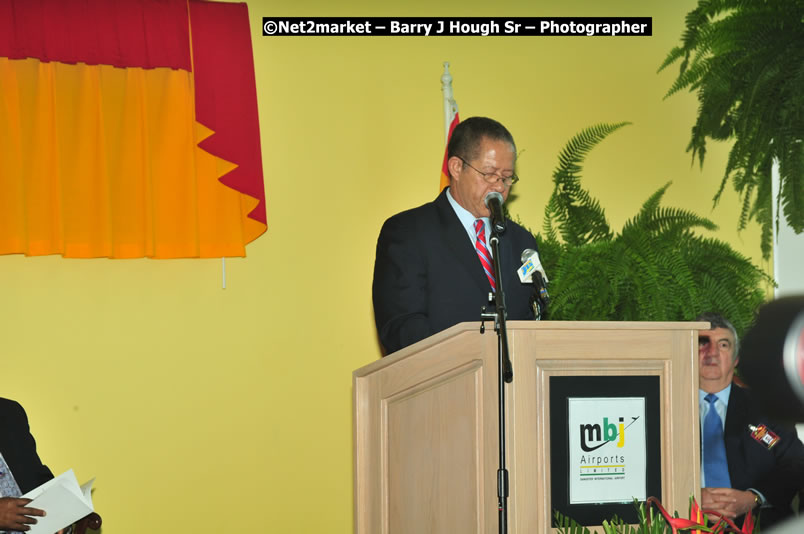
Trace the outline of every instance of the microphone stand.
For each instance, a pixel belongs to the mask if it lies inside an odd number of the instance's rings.
[[[505,383],[511,383],[513,379],[513,371],[509,353],[506,325],[506,309],[502,275],[500,266],[499,241],[499,233],[492,223],[491,237],[489,241],[492,251],[492,261],[496,280],[495,303],[496,313],[486,313],[484,306],[481,311],[481,317],[484,321],[493,318],[494,322],[494,327],[498,337],[498,380],[499,410],[498,414],[499,422],[499,467],[497,473],[497,483],[499,526],[499,534],[507,534],[507,501],[509,494],[509,478],[506,466],[505,392],[504,387]],[[481,323],[481,334],[486,329]]]

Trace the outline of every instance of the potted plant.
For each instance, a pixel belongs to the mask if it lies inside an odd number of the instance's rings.
[[[684,89],[696,92],[699,102],[698,113],[687,150],[703,164],[707,140],[733,140],[724,175],[714,201],[718,201],[727,181],[731,181],[743,202],[739,225],[740,230],[753,218],[762,226],[762,249],[764,258],[770,257],[772,236],[772,212],[771,171],[774,161],[778,161],[780,178],[779,204],[788,224],[797,234],[804,231],[804,76],[804,0],[699,0],[697,8],[688,13],[682,43],[670,51],[659,71],[680,60],[679,74],[664,98]]]
[[[545,212],[542,234],[536,236],[550,281],[551,302],[548,318],[555,320],[600,320],[665,321],[690,320],[704,311],[715,311],[729,317],[739,330],[746,328],[765,297],[762,284],[772,282],[766,274],[723,241],[698,235],[695,230],[702,228],[712,230],[718,228],[711,221],[686,210],[661,206],[661,199],[670,184],[664,185],[648,198],[638,213],[617,233],[609,227],[603,208],[581,185],[582,164],[587,153],[607,136],[629,123],[595,125],[582,131],[571,139],[560,153],[558,165],[553,174],[554,187]]]

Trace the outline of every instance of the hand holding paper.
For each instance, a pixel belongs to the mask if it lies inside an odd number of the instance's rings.
[[[46,516],[38,518],[37,523],[31,526],[28,534],[52,534],[68,526],[94,511],[91,496],[91,489],[94,479],[79,487],[77,480],[71,468],[57,477],[28,492],[22,499],[31,499],[29,506],[46,511]]]
[[[37,521],[33,516],[40,516],[44,515],[44,511],[34,508],[28,507],[29,499],[6,497],[0,499],[0,530],[7,531],[19,531],[24,530],[24,527]]]

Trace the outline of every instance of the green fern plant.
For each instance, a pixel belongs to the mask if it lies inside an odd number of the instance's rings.
[[[586,129],[571,139],[560,153],[558,165],[553,174],[554,187],[545,212],[543,235],[537,235],[544,264],[551,281],[550,293],[552,297],[549,318],[559,320],[596,320],[665,321],[690,320],[704,311],[716,311],[729,318],[741,332],[751,323],[755,311],[764,299],[763,283],[773,283],[767,275],[724,242],[695,234],[698,229],[716,230],[717,226],[709,220],[683,209],[662,207],[661,200],[670,183],[664,185],[646,200],[639,212],[625,224],[619,233],[612,231],[606,219],[604,210],[581,184],[582,163],[590,150],[608,136],[629,123],[595,125]]]
[[[734,140],[720,187],[713,199],[716,205],[729,179],[743,201],[738,228],[742,230],[751,219],[756,220],[762,227],[762,251],[765,258],[770,256],[772,244],[772,213],[771,170],[774,159],[779,161],[780,177],[779,213],[783,212],[787,222],[796,233],[804,232],[804,88],[804,0],[699,0],[697,8],[687,14],[682,44],[672,49],[660,67],[659,71],[680,60],[680,72],[665,98],[685,89],[697,92],[699,108],[687,150],[703,164],[707,140]]]

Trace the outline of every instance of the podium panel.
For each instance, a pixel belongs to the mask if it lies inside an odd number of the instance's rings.
[[[360,534],[481,533],[498,532],[496,473],[498,468],[497,336],[493,330],[480,334],[479,323],[462,323],[353,372],[354,416],[355,531]],[[570,431],[567,420],[550,421],[550,377],[658,377],[659,421],[658,453],[662,501],[669,510],[685,511],[691,493],[699,494],[700,466],[697,414],[697,330],[708,328],[708,323],[600,322],[537,322],[513,321],[508,323],[509,342],[515,380],[506,386],[507,467],[510,473],[509,533],[550,532],[553,507],[552,480],[559,480],[557,487],[566,487],[571,471],[562,457],[569,451],[551,451],[551,433]]]
[[[389,503],[388,523],[398,532],[416,532],[420,525],[427,525],[432,532],[479,532],[476,519],[465,510],[479,510],[483,499],[483,469],[478,452],[482,438],[482,400],[481,367],[473,362],[446,374],[429,379],[384,401],[386,414],[383,434],[388,442],[382,447],[387,454],[387,475],[384,479]]]

